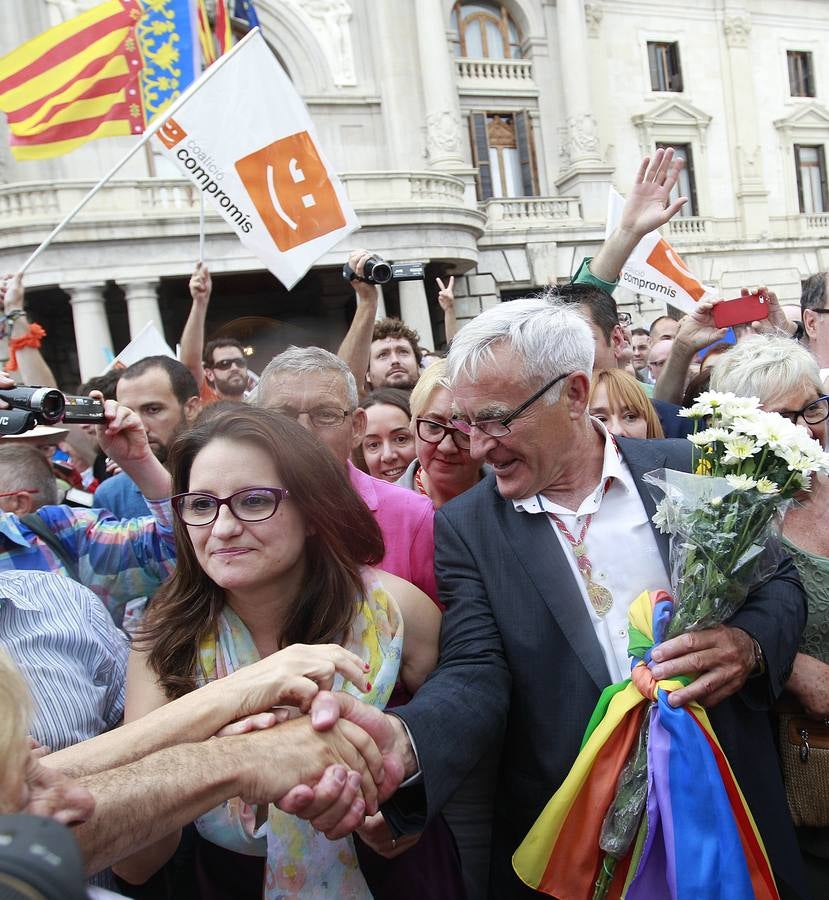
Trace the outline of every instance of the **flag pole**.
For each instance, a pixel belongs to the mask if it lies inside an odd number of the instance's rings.
[[[199,227],[199,262],[204,263],[205,231],[205,207],[204,192],[200,190],[199,194],[200,204]]]
[[[159,129],[164,122],[185,103],[255,34],[259,32],[259,27],[250,31],[227,53],[210,66],[183,94],[158,116],[154,120],[136,143],[93,187],[66,215],[33,252],[18,270],[18,274],[22,275],[57,236],[117,172],[144,146]]]

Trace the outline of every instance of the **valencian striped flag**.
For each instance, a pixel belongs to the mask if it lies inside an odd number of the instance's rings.
[[[192,6],[190,0],[109,0],[39,35],[0,60],[0,110],[7,115],[12,153],[18,160],[48,158],[67,153],[95,138],[142,133],[154,116],[165,109],[197,76]]]

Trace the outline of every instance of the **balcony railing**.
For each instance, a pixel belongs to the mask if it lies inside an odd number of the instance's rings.
[[[472,59],[464,58],[455,60],[459,91],[463,93],[480,94],[505,93],[524,94],[535,94],[537,90],[533,78],[532,60],[520,59]]]
[[[487,230],[521,230],[552,225],[581,224],[580,206],[578,198],[564,197],[550,198],[534,197],[489,199],[480,205],[487,215]]]
[[[700,236],[712,235],[713,225],[712,220],[707,218],[692,216],[687,217],[676,217],[671,220],[669,224],[670,235],[686,237]]]
[[[808,232],[824,232],[829,231],[829,212],[823,212],[825,213],[807,214],[804,217],[805,230]]]
[[[434,203],[461,206],[467,205],[464,198],[465,188],[463,180],[454,176],[431,172],[393,172],[345,173],[341,177],[346,187],[349,198],[356,206],[381,204]]]

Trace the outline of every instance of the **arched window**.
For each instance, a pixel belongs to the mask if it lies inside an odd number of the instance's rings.
[[[456,2],[453,8],[451,18],[454,35],[452,40],[455,57],[499,59],[522,57],[520,32],[503,5],[495,2]]]

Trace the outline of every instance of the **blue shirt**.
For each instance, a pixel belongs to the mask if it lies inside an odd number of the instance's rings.
[[[93,503],[94,507],[108,510],[114,514],[116,518],[135,518],[150,515],[150,511],[146,501],[134,481],[122,472],[103,481],[94,494]]]
[[[52,573],[14,571],[0,573],[0,642],[22,672],[34,700],[34,716],[30,732],[39,742],[57,750],[95,736],[116,726],[123,717],[126,669],[129,646],[127,638],[115,625],[100,599],[88,589],[69,579]]]

